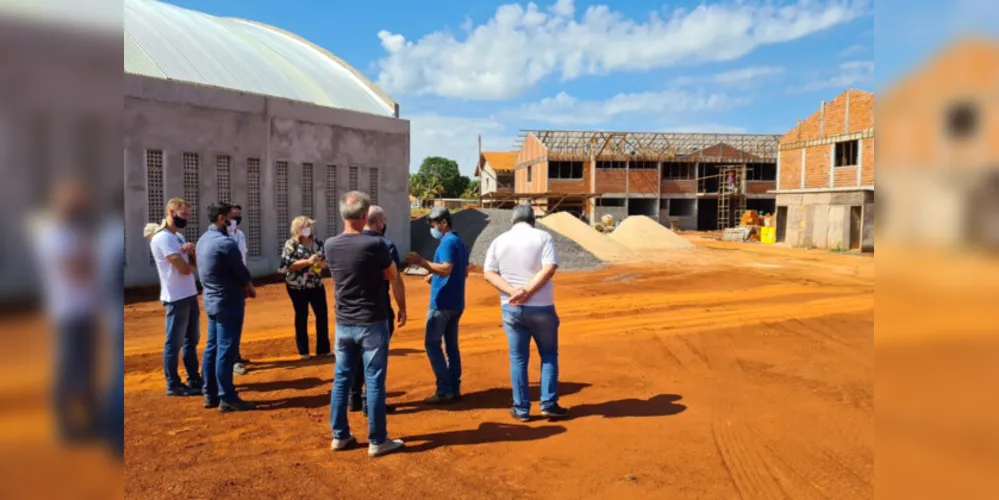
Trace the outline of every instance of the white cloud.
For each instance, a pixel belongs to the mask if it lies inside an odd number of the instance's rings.
[[[867,48],[860,44],[854,44],[844,49],[839,53],[840,57],[850,57],[858,54],[865,51]]]
[[[559,125],[601,125],[621,116],[654,116],[661,119],[667,117],[672,113],[686,113],[723,110],[747,104],[750,100],[743,98],[734,98],[722,93],[688,92],[676,89],[668,89],[661,91],[623,94],[618,94],[606,100],[580,100],[562,91],[554,97],[544,98],[538,102],[524,105],[510,113],[510,117],[521,120]]]
[[[758,66],[754,67],[748,67],[732,70],[703,77],[695,77],[685,76],[672,79],[671,83],[676,86],[687,86],[700,83],[711,83],[724,86],[742,88],[747,88],[764,80],[781,74],[785,71],[783,67],[763,66]]]
[[[735,60],[764,45],[789,42],[849,21],[862,14],[869,0],[801,0],[780,7],[768,0],[729,0],[725,3],[702,4],[692,9],[678,8],[664,14],[652,12],[644,22],[634,20],[605,6],[591,6],[577,18],[572,0],[561,0],[544,10],[533,4],[508,4],[498,7],[493,18],[472,28],[459,38],[447,31],[429,33],[414,41],[384,30],[378,34],[387,56],[379,61],[379,84],[388,92],[428,94],[471,99],[504,99],[518,95],[550,75],[559,74],[564,82],[580,76],[670,67],[677,64]]]
[[[839,64],[835,74],[820,77],[802,86],[789,88],[793,92],[806,92],[830,88],[842,90],[859,85],[872,83],[874,78],[874,61],[852,61]]]
[[[417,171],[424,158],[431,156],[441,156],[456,160],[463,175],[472,176],[478,159],[478,137],[481,133],[484,151],[509,151],[514,147],[516,133],[509,133],[503,124],[492,117],[475,118],[448,116],[433,114],[423,114],[406,117],[411,123],[411,157],[410,168],[411,172]]]
[[[747,127],[729,125],[714,123],[702,123],[696,124],[663,127],[658,130],[660,132],[685,133],[720,133],[743,134],[748,133]]]

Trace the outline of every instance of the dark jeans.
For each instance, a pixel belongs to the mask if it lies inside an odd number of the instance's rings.
[[[201,386],[201,379],[198,372],[198,361],[197,348],[200,338],[200,328],[199,323],[200,311],[197,295],[183,299],[168,303],[164,302],[166,313],[166,338],[164,348],[164,369],[168,390],[179,387],[182,383],[178,369],[178,354],[181,354],[187,374],[187,383],[193,387]]]
[[[364,367],[364,374],[367,387],[369,443],[376,445],[383,443],[387,438],[385,411],[385,388],[386,366],[388,355],[388,333],[385,321],[369,325],[336,325],[336,366],[331,399],[331,425],[335,439],[344,439],[351,435],[347,415],[347,407],[349,392],[355,361],[360,354]]]
[[[203,391],[206,398],[217,398],[224,401],[234,401],[239,399],[233,381],[233,367],[235,363],[235,349],[241,338],[245,310],[241,307],[237,309],[224,311],[218,314],[208,314],[208,338],[205,348],[202,369],[205,378]]]
[[[360,353],[358,353],[358,357],[355,361],[355,368],[352,377],[351,394],[353,395],[360,396],[363,392],[364,384],[365,384]],[[393,310],[389,309],[388,328],[388,337],[390,342],[395,326],[395,314]]]
[[[316,355],[323,355],[331,352],[329,334],[329,324],[325,290],[324,286],[308,289],[295,289],[286,286],[288,294],[292,301],[295,313],[295,335],[296,343],[299,354],[304,356],[309,354],[308,330],[308,315],[310,304],[316,317]]]
[[[508,338],[510,361],[511,382],[515,409],[519,415],[529,415],[531,404],[529,390],[528,369],[531,339],[535,342],[541,361],[541,407],[543,411],[558,404],[558,332],[560,321],[554,306],[517,306],[503,305],[502,309],[503,325]]]
[[[436,378],[437,394],[459,396],[462,371],[461,360],[458,344],[458,326],[463,311],[430,309],[427,316],[425,336],[425,350]],[[443,340],[447,357],[441,347]]]
[[[115,301],[117,306],[108,310],[107,320],[109,331],[108,339],[109,343],[112,368],[108,382],[106,398],[106,411],[104,419],[104,435],[110,447],[123,457],[123,439],[124,427],[123,423],[124,409],[124,369],[123,364],[124,318],[123,299]]]
[[[57,357],[53,401],[57,426],[60,437],[65,440],[72,441],[97,437],[99,427],[99,412],[97,405],[95,382],[96,350],[96,319],[88,316],[83,316],[61,320],[57,326]]]

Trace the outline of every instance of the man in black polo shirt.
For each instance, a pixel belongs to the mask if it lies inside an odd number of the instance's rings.
[[[398,322],[399,327],[404,326],[407,320],[404,283],[400,272],[394,281],[384,281],[384,299],[387,310],[389,339],[394,334],[396,315],[393,310],[390,295],[390,287],[399,307]],[[368,219],[362,234],[380,238],[388,249],[394,263],[401,269],[401,260],[395,244],[385,236],[387,229],[387,218],[383,209],[378,206],[370,206],[368,213]],[[350,412],[362,411],[366,416],[368,408],[363,396],[364,378],[359,359],[355,362],[355,369],[350,398]],[[386,413],[390,414],[395,411],[395,406],[386,404]]]
[[[340,201],[340,212],[345,222],[345,230],[341,235],[328,239],[324,246],[335,289],[336,340],[336,367],[331,400],[331,425],[333,432],[332,450],[339,451],[349,449],[357,440],[351,435],[347,415],[348,398],[354,366],[359,356],[363,361],[369,411],[369,456],[378,457],[402,448],[403,441],[387,439],[385,411],[385,385],[388,350],[388,315],[383,293],[384,280],[396,280],[399,271],[382,239],[362,233],[367,221],[370,199],[366,194],[354,191],[346,194]]]

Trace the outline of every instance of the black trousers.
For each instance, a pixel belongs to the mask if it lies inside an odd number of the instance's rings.
[[[364,378],[363,369],[364,371],[363,361],[360,354],[354,364],[355,369],[352,375],[351,395],[355,395],[359,396],[363,393],[364,383]],[[389,308],[388,313],[388,327],[390,340],[394,332],[395,324],[395,314],[393,309]]]
[[[316,318],[316,355],[323,355],[331,352],[329,333],[328,311],[324,285],[316,288],[298,289],[286,287],[293,304],[295,315],[295,338],[298,351],[300,355],[309,355],[308,325],[308,316],[310,305]]]

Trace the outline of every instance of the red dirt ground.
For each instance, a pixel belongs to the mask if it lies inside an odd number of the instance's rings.
[[[294,345],[291,306],[282,285],[266,285],[249,305],[242,350],[253,361],[251,373],[236,380],[243,396],[262,405],[259,411],[226,415],[202,409],[200,398],[166,399],[161,369],[162,307],[153,301],[126,306],[126,435],[125,498],[375,498],[391,496],[415,498],[854,498],[874,495],[874,259],[869,257],[710,241],[694,237],[700,249],[666,255],[662,263],[560,274],[555,278],[560,318],[561,402],[573,410],[571,421],[516,423],[506,414],[510,403],[508,360],[496,294],[478,274],[470,276],[466,311],[461,323],[465,400],[449,408],[430,408],[418,402],[433,391],[432,375],[423,350],[422,329],[429,290],[418,278],[407,281],[411,322],[392,339],[388,400],[401,410],[388,418],[390,436],[405,439],[408,451],[371,461],[363,448],[336,454],[329,451],[329,392],[333,375],[331,360],[298,361]],[[350,415],[353,432],[365,443],[367,426],[359,413]],[[538,359],[532,358],[531,381],[538,382]]]

